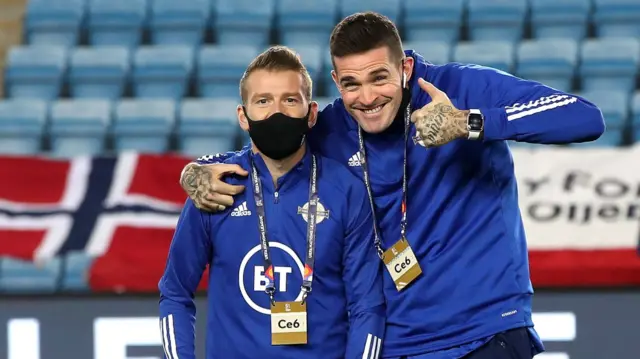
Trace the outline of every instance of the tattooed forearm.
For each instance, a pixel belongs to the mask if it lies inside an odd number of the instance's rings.
[[[181,178],[181,186],[187,193],[192,200],[198,205],[202,204],[206,200],[206,196],[212,191],[211,185],[212,181],[212,172],[196,164],[188,164]]]
[[[445,144],[459,138],[467,136],[467,123],[468,111],[464,111],[458,110],[450,104],[440,103],[433,106],[422,109],[416,117],[416,129],[420,132],[423,142],[428,146],[437,146]]]

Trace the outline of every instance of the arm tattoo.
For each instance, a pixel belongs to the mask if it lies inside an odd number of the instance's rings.
[[[211,172],[205,168],[196,164],[189,164],[185,169],[184,173],[181,179],[181,185],[193,201],[199,206],[206,200],[206,195],[212,192],[211,183],[213,177]]]
[[[449,104],[437,104],[420,115],[419,121],[419,128],[423,134],[426,145],[435,146],[444,144],[465,136],[466,132],[466,111],[459,111]]]

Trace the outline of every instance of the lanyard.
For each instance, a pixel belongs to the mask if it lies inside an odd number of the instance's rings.
[[[316,225],[318,196],[317,185],[317,164],[315,155],[312,155],[312,170],[310,182],[309,199],[307,213],[306,257],[303,277],[302,290],[303,294],[302,303],[304,303],[308,295],[311,291],[313,278],[313,270],[315,259]],[[261,250],[265,264],[265,275],[268,281],[265,292],[269,295],[272,306],[274,303],[275,283],[273,271],[273,267],[268,242],[266,224],[266,217],[264,205],[262,187],[253,161],[251,161],[252,171],[251,177],[253,186],[254,197],[259,225]]]
[[[361,166],[363,170],[364,180],[368,195],[374,221],[374,245],[381,259],[384,252],[381,245],[381,240],[379,232],[378,223],[376,218],[375,205],[373,197],[368,166],[368,161],[366,157],[366,152],[362,130],[359,126],[358,130],[359,146],[359,151],[361,159]],[[404,147],[403,164],[402,195],[400,233],[402,238],[406,238],[407,218],[406,212],[408,179],[407,178],[407,145],[410,127],[411,107],[409,103],[406,109],[404,120],[405,127],[404,130]]]

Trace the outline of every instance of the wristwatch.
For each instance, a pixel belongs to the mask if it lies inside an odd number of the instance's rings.
[[[468,138],[470,140],[477,140],[481,138],[483,134],[484,126],[484,117],[481,112],[477,109],[471,109],[468,116],[467,123],[467,128],[469,133]]]

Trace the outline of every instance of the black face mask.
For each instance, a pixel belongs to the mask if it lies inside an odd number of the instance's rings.
[[[248,121],[250,138],[261,153],[270,158],[276,160],[281,160],[295,153],[302,145],[306,135],[309,130],[308,122],[311,106],[309,106],[309,110],[304,118],[299,118],[291,117],[280,112],[275,113],[263,120],[259,121],[255,121],[250,119],[244,107],[243,110]]]

